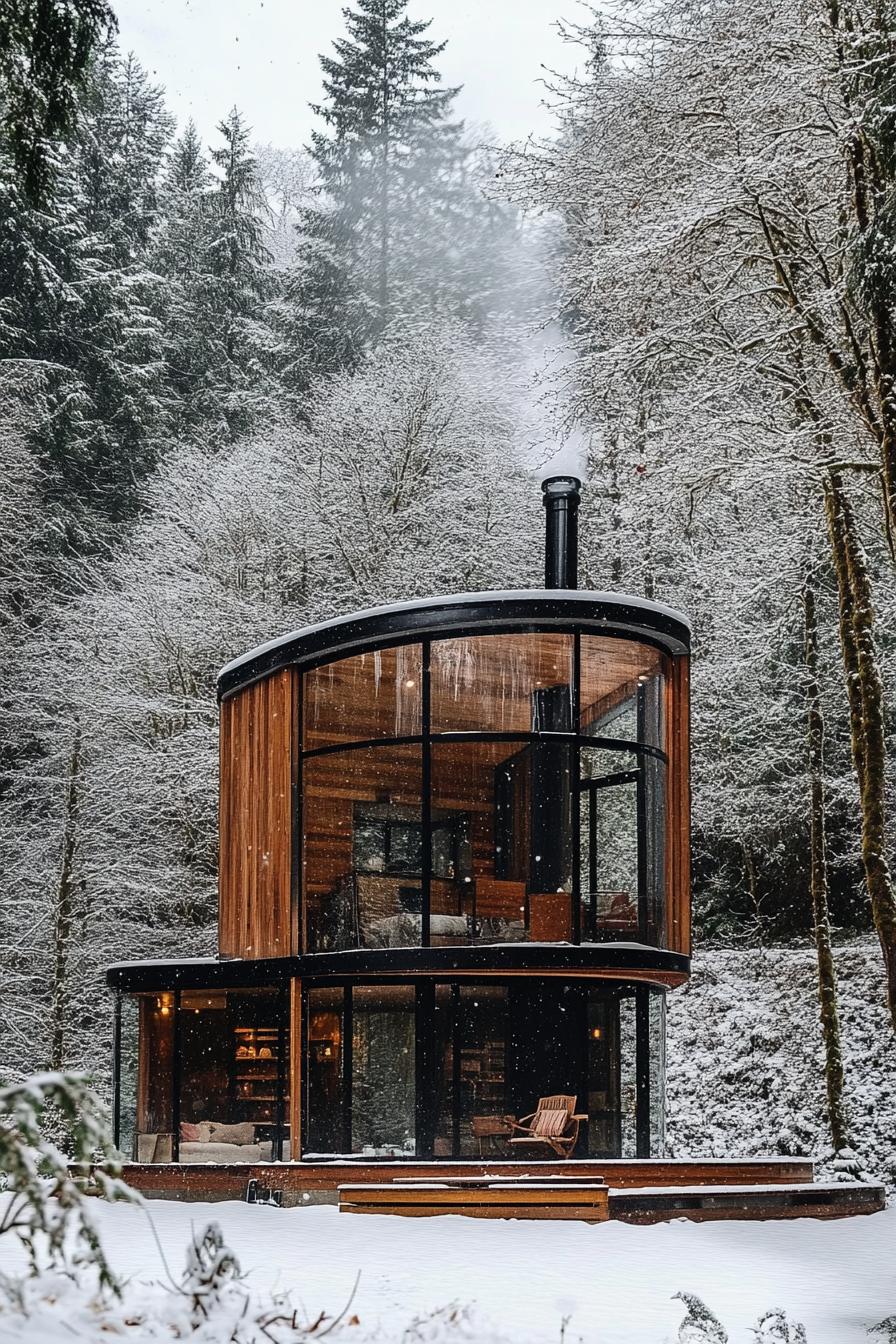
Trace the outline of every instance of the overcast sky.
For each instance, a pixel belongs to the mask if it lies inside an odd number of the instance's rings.
[[[206,142],[213,136],[215,124],[235,102],[253,125],[255,140],[293,148],[306,142],[313,117],[306,106],[320,97],[319,51],[329,51],[332,40],[344,31],[343,0],[117,0],[121,45],[131,50],[167,89],[169,105],[181,123],[192,116]],[[576,0],[410,0],[409,11],[414,18],[432,18],[431,37],[449,42],[440,62],[445,83],[464,85],[458,109],[469,122],[488,123],[500,140],[517,139],[549,129],[550,116],[542,105],[544,67],[569,69],[574,63],[574,50],[559,37],[555,26],[559,17],[577,18],[582,12]]]

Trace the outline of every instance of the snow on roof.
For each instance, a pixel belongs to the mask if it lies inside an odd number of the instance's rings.
[[[615,592],[594,592],[575,589],[522,589],[453,594],[388,604],[355,612],[310,625],[277,637],[244,653],[226,664],[218,674],[219,680],[256,659],[298,639],[307,637],[324,630],[335,629],[352,622],[398,613],[446,607],[480,601],[556,600],[577,601],[590,604],[599,603],[649,612],[677,621],[690,631],[692,627],[688,616],[670,607],[644,598]]]

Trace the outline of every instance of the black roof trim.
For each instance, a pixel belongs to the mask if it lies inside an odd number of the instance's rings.
[[[107,984],[114,989],[134,992],[185,989],[242,988],[277,985],[294,977],[337,980],[386,975],[405,977],[478,973],[489,975],[524,971],[530,973],[567,971],[572,975],[601,971],[617,973],[632,972],[688,975],[690,964],[688,956],[635,943],[573,944],[520,943],[431,948],[367,949],[268,959],[207,959],[146,961],[119,963],[107,969]]]
[[[385,606],[341,617],[282,636],[235,659],[224,667],[217,678],[220,699],[287,665],[307,666],[370,649],[430,636],[443,637],[459,633],[490,633],[515,628],[559,626],[635,639],[652,644],[675,656],[690,650],[690,624],[685,616],[664,605],[620,594],[583,592],[576,590],[517,590],[506,592],[464,594]]]

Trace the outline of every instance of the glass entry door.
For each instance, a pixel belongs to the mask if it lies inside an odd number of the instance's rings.
[[[582,905],[582,936],[584,941],[636,941],[644,938],[645,909],[644,854],[644,799],[643,776],[637,754],[595,747],[580,751],[580,886]]]

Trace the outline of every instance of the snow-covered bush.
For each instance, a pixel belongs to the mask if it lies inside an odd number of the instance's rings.
[[[118,1156],[110,1139],[107,1112],[81,1075],[49,1073],[0,1089],[0,1189],[5,1197],[0,1214],[0,1235],[11,1232],[22,1243],[32,1276],[50,1269],[75,1274],[88,1266],[94,1270],[102,1287],[118,1292],[118,1285],[103,1251],[85,1190],[86,1176],[93,1162],[103,1162],[90,1176],[100,1194],[109,1199],[134,1199],[138,1198],[119,1178]],[[61,1128],[70,1153],[64,1152],[47,1134],[48,1119]],[[84,1175],[75,1174],[80,1167]]]

